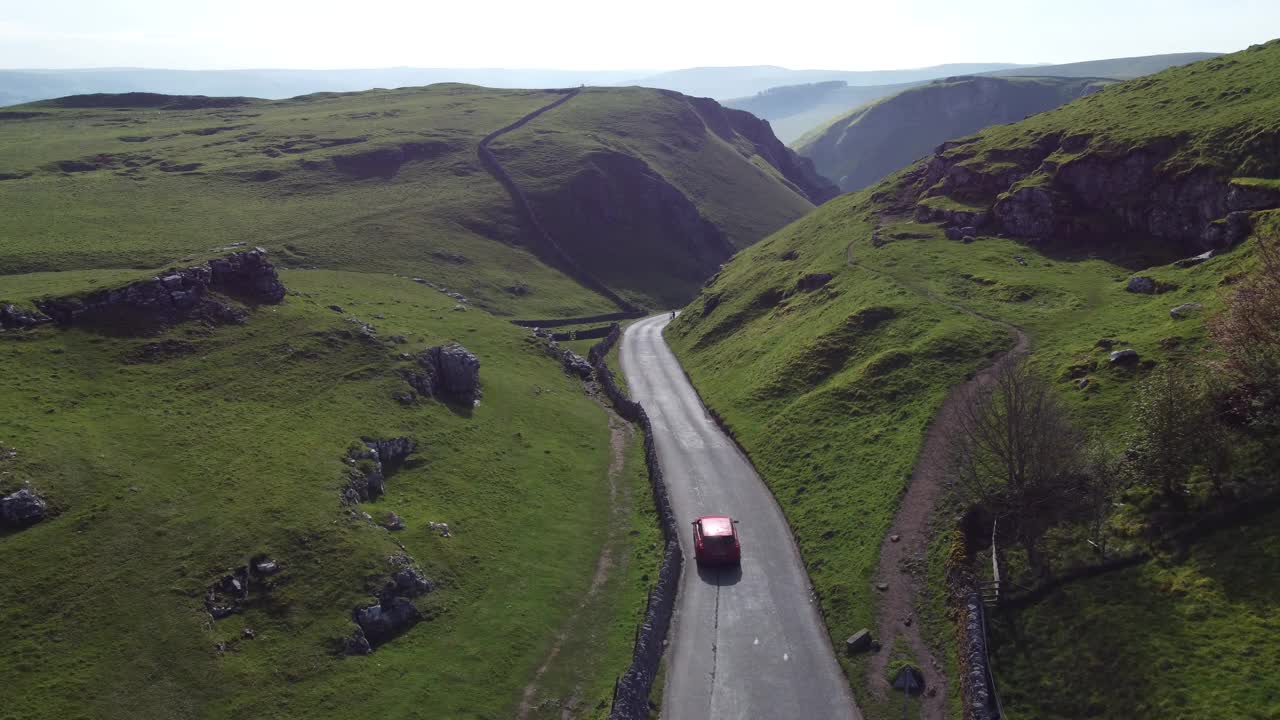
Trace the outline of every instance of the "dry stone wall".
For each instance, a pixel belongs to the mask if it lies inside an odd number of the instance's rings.
[[[596,372],[598,381],[619,414],[640,426],[643,432],[645,457],[656,509],[665,542],[664,552],[656,582],[650,593],[643,621],[637,630],[631,665],[616,682],[610,720],[645,720],[650,716],[648,701],[659,667],[674,610],[684,560],[678,539],[678,528],[654,442],[651,422],[643,406],[627,397],[618,386],[604,358],[620,338],[621,328],[615,323],[606,337],[590,349],[588,357]]]

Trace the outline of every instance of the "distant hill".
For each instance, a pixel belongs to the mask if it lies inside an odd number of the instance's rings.
[[[627,84],[667,89],[694,96],[709,97],[720,100],[743,97],[781,86],[834,81],[840,81],[853,86],[886,85],[919,82],[953,75],[970,74],[1027,67],[1008,63],[955,63],[915,69],[875,71],[796,70],[775,66],[742,66],[690,68],[656,74],[631,81]]]
[[[0,274],[160,264],[222,243],[244,241],[282,253],[281,263],[448,278],[449,285],[496,313],[543,317],[617,310],[612,304],[577,282],[561,256],[534,233],[505,190],[476,158],[483,137],[567,96],[565,91],[498,90],[454,84],[384,91],[315,94],[282,101],[141,94],[76,96],[0,110],[0,238]],[[551,236],[560,240],[570,259],[616,284],[613,288],[641,306],[664,306],[687,299],[728,256],[807,212],[837,191],[749,114],[671,92],[634,88],[589,88],[493,142],[492,150],[513,175]]]
[[[279,99],[325,91],[339,92],[420,86],[446,82],[456,82],[503,88],[557,88],[584,85],[617,85],[648,75],[652,71],[573,71],[528,69],[404,68],[313,70],[269,69],[195,71],[133,68],[103,68],[62,70],[0,70],[0,106],[11,105],[79,94],[145,92],[181,95],[244,96]]]
[[[1034,73],[1059,77],[1105,77],[1120,80],[1131,79],[1159,72],[1167,68],[1184,65],[1218,57],[1222,53],[1200,52],[1181,53],[1108,59],[1046,66],[1034,68]],[[1016,68],[1011,70],[999,70],[982,74],[1004,76],[1028,74]]]
[[[748,111],[769,122],[780,139],[789,145],[807,133],[860,106],[934,79],[948,76],[971,75],[1069,77],[1128,79],[1154,73],[1166,68],[1215,57],[1216,53],[1181,53],[1081,62],[1061,65],[1015,66],[999,69],[979,68],[923,77],[897,79],[884,81],[891,84],[875,85],[832,78],[819,82],[807,81],[802,85],[777,86],[758,91],[751,97],[738,97],[724,101],[726,106]],[[945,68],[962,66],[939,66]]]
[[[753,96],[726,101],[725,106],[749,112],[769,121],[776,135],[785,143],[791,143],[849,110],[928,82],[923,81],[886,85],[848,85],[845,81],[835,80],[770,88]]]
[[[816,168],[846,191],[861,189],[922,157],[943,141],[971,134],[991,125],[1013,122],[1032,114],[1051,109],[1100,89],[1112,81],[1093,78],[1019,77],[956,77],[909,89],[856,110],[818,132],[802,138],[797,144],[798,152],[814,161]]]
[[[564,88],[584,85],[640,86],[672,90],[690,95],[720,99],[752,94],[771,87],[836,79],[852,85],[877,85],[925,80],[952,75],[1019,68],[1011,63],[953,64],[915,70],[868,71],[794,70],[771,66],[696,68],[659,73],[649,70],[572,71],[548,69],[474,68],[400,68],[316,70],[271,69],[225,70],[185,70],[125,68],[50,70],[0,70],[0,107],[79,94],[145,92],[182,95],[241,96],[281,99],[325,91],[342,92],[422,86],[450,81],[499,88]]]

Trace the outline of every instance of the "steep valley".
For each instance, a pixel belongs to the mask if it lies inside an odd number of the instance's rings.
[[[1082,433],[1120,451],[1138,430],[1133,408],[1163,368],[1193,368],[1220,352],[1205,322],[1224,309],[1233,285],[1259,264],[1257,245],[1280,231],[1273,145],[1280,41],[1109,87],[1063,107],[945,144],[932,156],[862,192],[846,194],[735,257],[673,324],[667,336],[700,392],[747,451],[789,517],[836,644],[873,622],[886,581],[911,583],[916,597],[913,611],[953,687],[972,669],[959,664],[948,579],[955,570],[956,522],[967,508],[953,498],[935,511],[932,542],[893,579],[877,577],[876,560],[928,426],[950,389],[1014,344],[1009,325],[1030,336],[1032,369],[1052,387]],[[1253,581],[1269,588],[1277,550],[1268,514],[1271,437],[1236,428],[1231,436],[1251,448],[1232,468],[1232,492],[1261,497],[1255,513],[1179,550],[1160,539],[1162,524],[1209,523],[1219,502],[1203,484],[1189,487],[1196,509],[1168,516],[1139,488],[1116,500],[1111,553],[1145,552],[1136,568],[1064,584],[1062,591],[992,611],[995,679],[1010,717],[1197,717],[1222,712],[1248,718],[1275,707],[1277,687],[1258,674],[1232,676],[1227,656],[1242,651],[1259,667],[1275,667],[1280,657],[1258,644],[1275,631],[1265,619],[1276,607],[1212,568],[1256,564]],[[878,691],[867,654],[842,659],[866,717],[894,717],[902,708]],[[1045,542],[1065,568],[1094,561],[1082,527],[1067,523]],[[968,543],[972,573],[990,576],[990,523]],[[1016,549],[1001,547],[1015,584],[1035,585]],[[915,661],[889,636],[878,638],[892,662]],[[1179,629],[1136,620],[1155,612]]]
[[[359,93],[324,93],[281,101],[145,94],[75,96],[0,111],[0,344],[7,380],[0,389],[0,540],[6,559],[0,606],[9,641],[0,652],[0,676],[13,717],[347,717],[354,706],[376,714],[450,717],[606,716],[615,678],[626,666],[660,552],[639,438],[609,419],[585,361],[509,320],[601,316],[685,302],[728,255],[807,212],[835,191],[749,115],[668,92],[627,89],[524,91],[445,85]],[[490,144],[498,165],[483,162],[480,141]]]

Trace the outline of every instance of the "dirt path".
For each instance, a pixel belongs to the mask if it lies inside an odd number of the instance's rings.
[[[882,543],[877,571],[873,580],[877,587],[887,587],[879,596],[875,636],[881,643],[881,650],[872,657],[867,670],[867,686],[880,697],[886,697],[890,689],[886,671],[895,641],[901,637],[921,667],[928,692],[923,698],[921,716],[922,720],[945,720],[947,713],[947,684],[944,669],[921,635],[916,609],[921,586],[926,582],[929,520],[942,494],[950,435],[957,429],[957,413],[967,389],[991,385],[999,369],[1029,352],[1031,340],[1020,328],[976,312],[901,281],[891,275],[857,263],[853,257],[851,244],[846,252],[848,264],[893,280],[935,302],[972,316],[1004,325],[1016,338],[1015,345],[968,381],[952,389],[928,429],[905,494],[889,531]]]
[[[533,708],[540,681],[555,660],[569,635],[576,630],[579,618],[585,608],[597,598],[614,565],[614,550],[623,539],[622,532],[627,525],[625,515],[630,503],[619,502],[619,494],[624,491],[621,480],[625,464],[625,451],[634,431],[630,425],[605,405],[609,418],[611,458],[608,470],[610,516],[608,534],[597,561],[591,584],[586,594],[564,624],[547,656],[523,692],[516,716],[517,720],[527,720]],[[562,705],[560,716],[565,720],[573,717],[580,688],[575,688],[573,695]]]

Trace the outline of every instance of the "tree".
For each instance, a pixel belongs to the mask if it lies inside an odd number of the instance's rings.
[[[1215,342],[1223,352],[1217,368],[1234,387],[1233,394],[1237,413],[1243,417],[1256,432],[1272,436],[1280,434],[1280,237],[1261,235],[1256,238],[1255,254],[1259,262],[1259,269],[1240,284],[1228,298],[1225,310],[1211,321],[1210,329]]]
[[[1127,486],[1128,480],[1123,468],[1124,458],[1112,451],[1100,437],[1092,437],[1086,444],[1081,455],[1081,474],[1079,478],[1082,507],[1089,529],[1089,540],[1099,555],[1105,557],[1107,552],[1108,526],[1118,499]]]
[[[1179,511],[1186,510],[1189,491],[1188,482],[1194,472],[1201,471],[1207,474],[1217,492],[1221,492],[1222,483],[1230,465],[1229,444],[1223,427],[1217,418],[1211,394],[1206,386],[1204,378],[1186,366],[1172,365],[1159,367],[1141,384],[1134,408],[1135,429],[1124,466],[1126,472],[1133,480],[1157,490],[1168,505]]]
[[[1026,553],[1031,572],[1040,577],[1049,575],[1049,563],[1041,548],[1043,537],[1078,500],[1079,438],[1052,388],[1032,372],[1024,360],[1007,360],[997,367],[989,387],[970,386],[958,407],[949,468],[952,490],[964,501],[1000,519],[1001,527],[1011,527]]]

